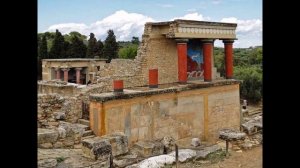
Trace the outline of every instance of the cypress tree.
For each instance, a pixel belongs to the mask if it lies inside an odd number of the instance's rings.
[[[96,55],[97,47],[97,41],[94,34],[92,33],[90,33],[90,37],[88,41],[88,44],[86,57],[88,58],[92,58]]]
[[[103,48],[104,46],[101,40],[99,40],[97,41],[96,50],[96,55],[100,57],[100,58],[104,58],[103,53]]]
[[[40,40],[39,51],[39,55],[40,59],[44,59],[48,58],[47,45],[47,40],[45,35],[43,35],[41,41]]]
[[[107,31],[108,35],[105,41],[104,47],[103,50],[104,57],[108,59],[108,63],[109,61],[110,63],[111,59],[119,57],[118,56],[118,43],[116,42],[116,38],[114,34],[113,29],[112,31],[111,29]]]
[[[84,58],[86,54],[87,49],[82,40],[80,40],[77,36],[73,36],[71,40],[70,49],[70,56],[68,57],[73,58]]]
[[[54,38],[52,48],[51,48],[49,53],[49,57],[53,59],[58,58],[66,58],[64,48],[65,48],[64,43],[64,38],[60,32],[56,29],[55,37]]]

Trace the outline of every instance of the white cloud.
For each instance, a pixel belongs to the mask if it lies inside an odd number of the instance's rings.
[[[66,34],[72,31],[77,31],[87,36],[92,32],[96,35],[97,39],[101,38],[102,42],[106,38],[108,29],[113,29],[116,36],[117,40],[121,41],[130,40],[133,36],[137,36],[141,37],[142,33],[143,33],[144,25],[147,22],[152,22],[155,20],[150,17],[146,16],[136,13],[129,13],[123,10],[118,10],[120,11],[117,11],[113,14],[103,19],[89,25],[73,23],[58,24],[50,26],[46,31],[55,31],[55,29],[59,29],[59,30],[62,34]]]
[[[236,31],[238,40],[234,43],[236,47],[247,47],[251,46],[262,45],[262,20],[258,19],[242,20],[240,20],[234,17],[228,17],[230,18],[225,18],[221,19],[221,22],[232,23],[237,23],[237,27]]]
[[[57,28],[62,34],[66,34],[72,31],[77,31],[87,36],[92,32],[96,35],[97,39],[105,40],[107,33],[108,29],[113,29],[115,34],[118,41],[126,41],[131,40],[132,36],[138,36],[141,41],[141,36],[144,30],[144,24],[147,22],[152,22],[156,21],[152,18],[141,14],[135,13],[129,13],[123,10],[119,10],[111,15],[104,18],[89,25],[82,23],[68,23],[56,24],[49,27],[46,31],[54,32]],[[262,45],[262,22],[260,19],[240,20],[234,17],[220,19],[222,20],[220,22],[235,23],[239,24],[236,31],[238,40],[235,41],[234,46],[237,47],[247,47],[251,46]],[[181,17],[176,17],[169,20],[182,19],[204,21],[210,21],[211,19],[202,15],[202,14],[195,12],[189,13]],[[224,47],[223,43],[218,39],[214,45]]]
[[[201,14],[198,14],[198,12],[193,12],[195,13],[190,13],[185,15],[182,17],[176,17],[170,20],[179,19],[194,20],[203,21],[207,21],[211,19],[209,17],[205,17]]]
[[[66,23],[62,24],[58,24],[50,26],[47,30],[48,31],[55,31],[57,29],[61,32],[68,32],[75,31],[82,32],[88,28],[88,26],[82,23]]]
[[[159,6],[165,8],[171,8],[175,6],[171,4],[170,4],[156,4]]]

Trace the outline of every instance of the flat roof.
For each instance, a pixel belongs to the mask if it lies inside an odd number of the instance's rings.
[[[214,26],[222,26],[237,27],[237,24],[235,23],[229,23],[217,22],[201,21],[191,20],[175,19],[174,21],[158,22],[147,22],[146,24],[156,25],[160,26],[158,25],[168,25],[172,23],[183,24],[201,25]]]
[[[222,80],[218,80],[210,82],[198,81],[188,81],[188,83],[184,85],[181,85],[177,83],[166,84],[162,84],[157,87],[159,88],[148,88],[148,86],[143,86],[124,89],[124,90],[123,94],[116,94],[113,92],[109,92],[97,94],[91,94],[89,97],[90,101],[106,102],[109,101],[119,99],[130,99],[136,97],[140,97],[145,96],[162,94],[178,92],[190,90],[199,89],[218,86],[231,85],[238,84],[242,81],[234,79],[224,79]]]

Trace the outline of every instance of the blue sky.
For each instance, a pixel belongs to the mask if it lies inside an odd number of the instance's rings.
[[[106,36],[106,32],[110,27],[114,30],[118,40],[130,40],[132,36],[140,36],[143,32],[144,23],[148,21],[167,21],[176,18],[199,20],[222,22],[234,22],[238,24],[237,33],[237,37],[239,40],[235,43],[237,47],[248,47],[262,44],[262,0],[147,0],[73,0],[38,0],[38,32],[53,31],[58,28],[63,34],[72,31],[78,31],[83,34],[87,35],[92,31],[98,39],[104,40]]]

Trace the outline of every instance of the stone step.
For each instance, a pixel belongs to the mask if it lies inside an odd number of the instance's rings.
[[[81,138],[81,140],[83,140],[93,138],[97,136],[94,135],[89,135],[91,136],[86,136]]]
[[[91,130],[87,130],[86,132],[85,130],[82,136],[82,137],[86,137],[89,136],[94,135],[93,131]]]
[[[82,119],[78,119],[78,123],[81,124],[88,126],[90,126],[90,124],[89,120]]]

